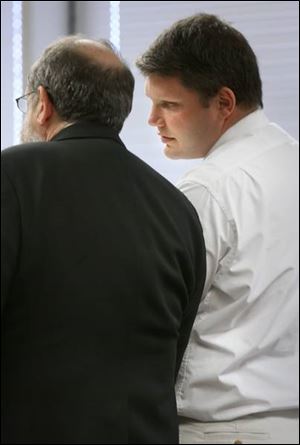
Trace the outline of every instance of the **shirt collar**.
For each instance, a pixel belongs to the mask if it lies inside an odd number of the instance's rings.
[[[249,114],[240,120],[226,131],[218,140],[210,150],[207,155],[205,159],[215,156],[215,155],[223,145],[229,142],[243,137],[254,133],[256,130],[265,126],[269,123],[269,121],[265,114],[263,110],[259,109]]]

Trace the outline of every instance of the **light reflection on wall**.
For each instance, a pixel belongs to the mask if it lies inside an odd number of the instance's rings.
[[[110,1],[110,40],[119,51],[120,49],[120,1]]]
[[[23,94],[23,61],[22,38],[23,27],[22,24],[22,1],[12,1],[12,65],[13,77],[12,81],[13,85],[13,93],[15,99]],[[23,116],[16,106],[13,109],[13,140],[14,144],[18,144],[20,141],[20,133],[22,125],[22,120]]]

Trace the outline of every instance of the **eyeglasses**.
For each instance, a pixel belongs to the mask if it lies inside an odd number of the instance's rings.
[[[27,97],[32,94],[36,92],[37,91],[32,91],[20,97],[15,99],[18,108],[22,113],[26,113],[27,111]]]

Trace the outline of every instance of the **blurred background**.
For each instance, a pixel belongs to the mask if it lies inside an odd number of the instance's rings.
[[[144,80],[135,67],[135,59],[145,51],[159,33],[177,20],[198,12],[213,13],[225,19],[245,35],[257,56],[263,83],[264,108],[269,119],[277,123],[298,140],[299,133],[299,1],[293,1],[46,1],[1,1],[1,150],[19,142],[19,135],[22,122],[22,115],[16,106],[14,99],[24,94],[26,79],[30,66],[39,56],[48,44],[59,37],[80,32],[90,38],[108,38],[118,47],[132,70],[136,79],[136,83],[133,110],[122,131],[121,137],[129,149],[174,183],[183,173],[196,164],[199,160],[184,161],[180,160],[172,161],[165,158],[162,151],[163,147],[154,128],[148,127],[147,120],[151,102],[144,96]]]

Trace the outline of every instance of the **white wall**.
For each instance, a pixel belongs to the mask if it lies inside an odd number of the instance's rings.
[[[109,39],[110,35],[110,18],[109,3],[111,2],[105,1],[76,1],[76,31],[84,34],[90,37],[95,39],[104,38]]]
[[[60,37],[67,35],[67,25],[68,21],[67,12],[67,1],[23,1],[23,49],[24,61],[23,59],[25,80],[31,65],[41,54],[46,47],[53,41]]]
[[[13,107],[15,106],[14,102],[12,84],[13,75],[12,66],[12,50],[11,46],[12,38],[12,2],[1,2],[1,149],[13,143]]]

